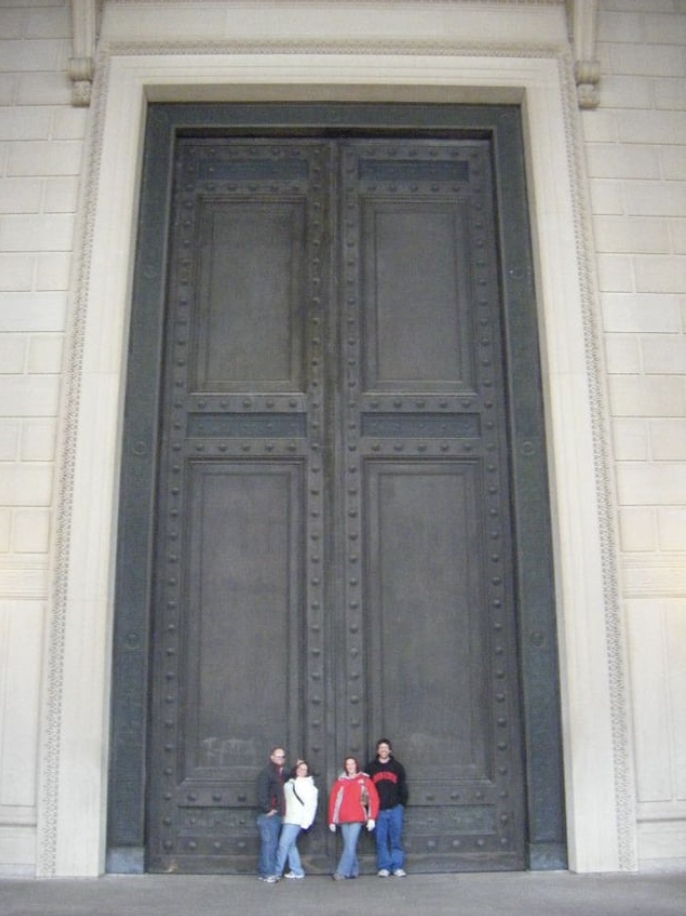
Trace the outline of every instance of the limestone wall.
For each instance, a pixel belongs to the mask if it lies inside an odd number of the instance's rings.
[[[602,312],[616,476],[622,601],[628,637],[638,825],[638,852],[641,862],[686,854],[686,178],[686,4],[667,0],[604,0],[600,5],[598,54],[602,65],[601,108],[583,115]]]

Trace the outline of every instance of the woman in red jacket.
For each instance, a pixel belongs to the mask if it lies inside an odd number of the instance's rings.
[[[343,840],[344,848],[333,878],[337,880],[348,878],[356,878],[359,874],[359,863],[357,857],[357,843],[363,824],[371,832],[374,828],[379,806],[379,798],[376,788],[370,778],[360,770],[358,761],[353,757],[347,757],[344,762],[344,771],[334,785],[330,793],[329,808],[329,828],[333,833],[340,824]]]

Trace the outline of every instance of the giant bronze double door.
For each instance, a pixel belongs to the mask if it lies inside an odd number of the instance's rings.
[[[504,348],[490,142],[478,139],[259,139],[186,137],[178,141],[174,170],[156,517],[151,760],[148,777],[148,868],[159,871],[254,873],[256,867],[255,778],[275,743],[308,759],[321,791],[319,819],[300,845],[308,869],[329,872],[338,850],[325,822],[326,793],[348,753],[367,760],[378,737],[389,735],[409,773],[411,792],[405,837],[412,871],[524,868],[525,810],[515,620]]]

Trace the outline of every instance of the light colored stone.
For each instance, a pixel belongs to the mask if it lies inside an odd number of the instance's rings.
[[[9,420],[2,418],[0,421],[0,462],[6,462],[15,461],[18,456],[18,446],[20,437],[21,427],[20,422]]]
[[[65,326],[66,310],[66,297],[64,292],[47,292],[30,295],[19,291],[19,293],[0,293],[0,332],[63,331]]]
[[[607,369],[610,374],[634,374],[640,372],[641,368],[640,351],[640,344],[638,340],[628,335],[608,335],[605,340],[606,360]]]
[[[5,178],[0,180],[0,214],[9,213],[16,214],[37,213],[40,207],[42,188],[40,180],[36,179],[11,179]]]
[[[32,285],[34,266],[34,258],[31,254],[17,253],[11,254],[0,254],[0,292],[29,292]]]
[[[683,463],[659,465],[620,465],[617,469],[618,492],[620,503],[625,506],[633,505],[638,506],[652,505],[657,506],[678,506],[686,504],[686,467]]]
[[[625,178],[634,180],[638,178],[658,180],[662,177],[660,167],[660,149],[638,144],[594,143],[588,143],[586,148],[589,176],[593,178],[603,178],[615,180]],[[596,182],[594,188],[600,187]],[[602,92],[605,94],[605,85]]]
[[[6,251],[69,251],[73,245],[74,219],[71,214],[44,214],[32,216],[6,215],[0,219],[0,246]]]
[[[27,339],[22,335],[13,335],[4,338],[0,336],[0,375],[7,375],[23,373],[25,368],[25,364],[27,345]]]
[[[635,258],[635,265],[636,287],[639,292],[656,293],[681,293],[686,287],[686,257],[678,257],[640,255]]]
[[[659,545],[662,550],[686,552],[686,508],[676,508],[672,509],[660,509],[657,516],[659,533]]]
[[[32,373],[45,374],[54,374],[62,371],[62,359],[63,339],[61,334],[39,336],[31,336],[29,344],[28,371]]]
[[[78,141],[66,141],[28,142],[13,145],[9,151],[8,160],[8,175],[13,177],[28,176],[54,177],[58,176],[79,175],[81,164],[82,143]]]
[[[0,505],[7,507],[26,506],[49,506],[52,496],[52,469],[50,465],[24,465],[20,468],[4,463],[0,463]]]
[[[610,333],[634,333],[643,335],[650,333],[679,333],[681,329],[681,312],[678,298],[674,295],[650,294],[617,294],[609,292],[603,295],[602,302],[603,328]]]
[[[36,291],[68,291],[70,283],[71,259],[68,252],[47,252],[36,255],[35,286]]]
[[[616,459],[620,461],[624,460],[645,461],[649,456],[649,432],[648,423],[645,419],[621,418],[615,418],[612,423],[613,433],[613,452]]]
[[[37,554],[46,554],[49,548],[51,515],[48,509],[18,509],[14,511],[12,548],[18,554],[28,553]]]
[[[609,217],[598,216],[595,221],[595,235],[598,252],[609,253],[656,253],[667,254],[671,253],[670,242],[670,225],[667,219],[651,218]]]
[[[620,510],[619,516],[620,534],[620,543],[622,550],[627,552],[644,551],[654,551],[657,547],[657,522],[655,510],[651,508],[643,509],[624,508]]]
[[[654,335],[643,340],[641,344],[644,371],[649,374],[666,374],[686,376],[686,337],[660,336]]]
[[[42,421],[28,420],[23,423],[21,430],[21,450],[20,455],[22,460],[28,462],[48,462],[53,460],[55,456],[56,432],[56,426],[55,421]]]
[[[654,461],[686,461],[686,423],[682,417],[673,419],[651,419],[648,423],[648,430],[650,438],[650,451]]]

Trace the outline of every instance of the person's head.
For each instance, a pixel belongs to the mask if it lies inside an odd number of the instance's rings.
[[[356,758],[352,756],[347,756],[344,761],[344,770],[347,776],[351,776],[355,775],[360,772],[360,767],[359,763]]]
[[[378,758],[382,761],[385,761],[389,759],[392,753],[392,745],[389,739],[383,738],[377,742],[376,750]]]
[[[282,746],[276,746],[271,749],[270,758],[271,762],[278,766],[283,766],[285,759],[286,755],[285,750]]]
[[[309,767],[308,762],[302,759],[297,759],[293,772],[294,777],[304,777],[309,776]]]

